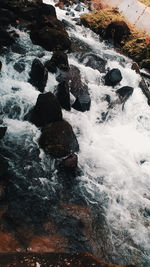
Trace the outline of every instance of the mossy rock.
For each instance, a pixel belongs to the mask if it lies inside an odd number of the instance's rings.
[[[88,27],[95,32],[103,36],[104,38],[106,28],[111,22],[120,20],[121,21],[126,19],[119,13],[119,12],[117,8],[107,8],[96,12],[92,12],[87,14],[84,14],[81,18],[81,22],[84,26]]]
[[[84,14],[81,18],[81,21],[84,26],[88,27],[95,32],[105,39],[109,39],[110,38],[114,39],[114,44],[118,46],[124,54],[130,57],[135,61],[139,63],[140,66],[144,67],[149,68],[149,64],[147,63],[150,57],[150,38],[146,33],[136,29],[134,25],[130,24],[121,13],[119,13],[118,9],[114,8],[105,8],[107,9],[103,9],[96,12],[92,12],[88,14]],[[114,33],[114,26],[114,25],[118,27],[118,23],[122,23],[121,28],[119,24],[120,35],[117,28],[116,29]],[[120,29],[124,27],[124,33],[123,35]],[[109,28],[113,28],[113,29],[111,29],[108,31]]]
[[[55,158],[59,158],[67,156],[75,152],[78,152],[79,150],[79,145],[76,137],[70,124],[67,122],[63,120],[64,121],[59,121],[52,123],[51,123],[44,128],[41,135],[39,142],[40,146],[44,149],[45,152]]]

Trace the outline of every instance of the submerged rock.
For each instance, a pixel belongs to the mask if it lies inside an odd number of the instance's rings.
[[[47,92],[49,93],[41,94],[38,96],[36,104],[30,115],[28,119],[37,126],[39,127],[43,127],[48,124],[52,122],[54,122],[62,120],[62,113],[61,108],[57,99],[55,95],[54,96],[51,92]]]
[[[48,76],[48,71],[44,66],[39,59],[34,59],[33,64],[32,62],[31,72],[29,73],[30,77],[29,82],[34,86],[41,92],[43,92],[47,82]]]
[[[86,53],[82,55],[80,59],[80,62],[84,63],[84,65],[90,67],[94,69],[97,69],[100,73],[104,73],[105,72],[105,68],[107,63],[107,61],[99,56],[93,53]]]
[[[105,78],[105,85],[111,86],[115,86],[117,84],[122,80],[122,76],[120,71],[119,69],[115,69],[115,68],[111,70],[105,75],[104,80]]]
[[[20,73],[24,71],[25,69],[25,63],[21,61],[17,62],[14,64],[14,69],[18,72]]]
[[[60,121],[52,123],[48,125],[43,129],[39,142],[39,143],[42,149],[43,148],[45,152],[55,158],[59,158],[67,156],[71,154],[71,153],[78,152],[79,150],[79,145],[75,135],[70,124],[67,122],[63,120],[64,121]]]

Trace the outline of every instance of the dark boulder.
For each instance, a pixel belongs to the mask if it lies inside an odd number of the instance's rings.
[[[131,33],[129,28],[127,24],[125,23],[127,22],[121,21],[114,21],[112,22],[107,26],[105,34],[105,39],[113,39],[115,44],[119,44],[120,45],[122,40],[128,37],[130,34]]]
[[[52,123],[48,125],[43,129],[39,142],[39,143],[42,149],[43,148],[45,152],[55,158],[59,158],[63,157],[68,156],[72,153],[79,151],[79,145],[75,135],[70,124],[67,122],[63,120],[64,121],[60,121]]]
[[[38,5],[40,14],[43,15],[51,17],[55,17],[56,19],[56,11],[54,6],[48,4],[42,3],[41,3]]]
[[[77,110],[82,112],[90,110],[91,103],[91,99],[89,93],[87,92],[83,94],[77,97],[77,98],[73,104],[72,107]]]
[[[58,84],[57,91],[56,95],[61,106],[63,108],[69,111],[70,109],[71,111],[70,100],[69,85],[64,81],[62,82],[61,82]]]
[[[19,17],[23,19],[28,20],[31,22],[36,20],[39,19],[39,11],[37,7],[38,6],[26,6],[21,8],[20,7],[18,14],[19,12]]]
[[[66,50],[70,49],[71,45],[71,43],[69,39],[69,37],[62,23],[53,17],[51,19],[47,21],[46,25],[43,25],[43,27],[39,29],[37,28],[32,30],[30,36],[33,43],[41,46],[45,49],[49,51],[60,50]]]
[[[11,34],[4,29],[0,28],[0,49],[4,46],[10,46],[15,42],[15,38],[12,36],[11,35]]]
[[[4,137],[7,130],[7,127],[0,127],[0,139],[2,139]]]
[[[24,71],[25,70],[25,66],[24,62],[20,61],[18,63],[17,61],[14,65],[14,69],[18,72],[20,73]]]
[[[47,82],[48,76],[48,71],[44,66],[39,59],[34,59],[34,61],[33,61],[30,74],[29,73],[30,77],[29,82],[34,86],[41,92],[43,92]]]
[[[0,72],[2,68],[2,62],[0,60]]]
[[[69,70],[68,56],[62,51],[55,51],[53,54],[52,58],[45,63],[45,65],[48,70],[49,71],[53,73],[54,72],[56,72],[57,68],[57,67],[62,70],[67,71]]]
[[[105,85],[111,86],[115,86],[117,84],[122,80],[122,76],[120,70],[115,68],[111,70],[105,75],[104,80],[105,78]]]
[[[121,101],[122,102],[126,101],[129,97],[130,96],[132,95],[134,88],[133,88],[129,86],[126,86],[122,87],[115,92],[118,94]]]
[[[83,54],[80,59],[80,62],[84,63],[84,65],[90,67],[94,69],[97,69],[100,73],[104,73],[106,69],[105,69],[107,62],[106,60],[97,55],[93,53],[85,53],[87,54]]]
[[[29,117],[29,120],[37,126],[39,127],[43,127],[48,124],[52,122],[58,121],[62,120],[62,113],[61,108],[57,99],[55,95],[54,95],[50,92],[47,93],[39,95],[35,106],[31,113]]]
[[[70,68],[68,72],[61,72],[61,73],[57,78],[58,81],[62,84],[64,84],[69,87],[70,91],[72,94],[76,99],[72,106],[75,109],[79,111],[86,111],[90,109],[91,101],[91,100],[90,96],[88,92],[88,88],[86,84],[82,82],[81,77],[80,71],[76,66],[72,65],[70,65]]]
[[[60,82],[64,81],[69,84],[71,94],[72,93],[76,98],[84,93],[88,92],[88,88],[86,84],[82,82],[81,77],[80,71],[76,66],[72,65],[70,65],[70,68],[68,72],[61,72],[61,73],[57,78],[58,81]]]

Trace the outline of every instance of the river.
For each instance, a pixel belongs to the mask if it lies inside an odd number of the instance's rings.
[[[3,148],[7,153],[11,170],[14,174],[9,191],[9,215],[20,221],[31,212],[32,222],[40,224],[50,205],[54,209],[49,211],[50,216],[58,216],[61,230],[67,232],[71,251],[82,251],[86,249],[93,253],[92,247],[81,245],[82,241],[77,239],[73,245],[71,235],[78,234],[71,221],[61,225],[61,212],[54,210],[55,203],[65,200],[69,203],[84,203],[92,209],[96,218],[96,226],[93,225],[93,234],[95,239],[95,254],[110,262],[124,265],[132,263],[140,267],[150,267],[150,261],[150,109],[144,96],[139,87],[140,76],[131,69],[132,60],[115,52],[112,46],[107,44],[91,31],[83,26],[77,26],[73,16],[66,15],[66,11],[56,8],[58,19],[69,21],[70,25],[67,29],[69,36],[80,44],[86,46],[89,51],[107,60],[107,69],[120,68],[123,78],[119,85],[112,87],[104,85],[103,76],[105,74],[86,66],[80,62],[80,55],[77,51],[68,54],[69,63],[78,67],[81,71],[82,79],[88,86],[91,99],[91,110],[83,113],[75,110],[67,111],[63,110],[63,116],[71,124],[79,142],[80,150],[78,154],[79,162],[79,167],[82,171],[75,179],[75,185],[64,190],[64,182],[61,182],[54,164],[54,160],[44,154],[43,150],[39,149],[38,142],[40,135],[40,130],[30,122],[24,120],[24,117],[35,103],[39,92],[28,82],[31,65],[34,58],[38,56],[43,63],[51,57],[52,53],[45,51],[41,47],[33,45],[27,33],[17,30],[20,37],[18,42],[22,50],[20,54],[11,51],[5,56],[0,58],[3,64],[0,87],[1,103],[1,111],[6,114],[3,118],[4,123],[8,128],[7,133],[3,141]],[[123,107],[119,104],[108,110],[108,104],[104,97],[108,94],[113,102],[117,99],[116,90],[124,86],[131,86],[135,90]],[[49,73],[47,85],[45,91],[54,92],[57,85],[56,76]],[[18,73],[13,66],[18,61],[23,62],[25,68],[22,73]],[[74,11],[76,17],[86,12],[85,6],[80,12]],[[102,114],[108,111],[107,118],[103,121]],[[28,197],[36,199],[36,206],[34,201],[28,202]],[[53,1],[44,0],[44,2],[54,5]],[[30,223],[29,218],[25,223]]]

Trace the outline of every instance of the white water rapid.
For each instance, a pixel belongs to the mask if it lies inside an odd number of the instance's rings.
[[[80,186],[80,193],[87,202],[102,208],[104,212],[108,234],[106,238],[111,245],[112,250],[108,252],[109,256],[105,259],[121,264],[134,264],[141,267],[146,267],[150,266],[150,108],[145,97],[138,86],[140,78],[131,68],[132,62],[131,60],[117,53],[113,49],[103,42],[99,40],[98,36],[82,26],[77,26],[74,17],[70,17],[66,14],[66,10],[61,10],[56,8],[58,20],[66,19],[72,26],[67,30],[71,38],[80,40],[81,43],[86,43],[92,52],[102,57],[107,60],[107,68],[119,68],[122,74],[123,78],[119,85],[114,88],[108,86],[104,86],[103,75],[99,71],[85,66],[79,62],[77,53],[72,53],[68,54],[70,64],[77,66],[81,72],[83,81],[88,85],[91,98],[91,106],[90,111],[82,113],[72,109],[68,112],[63,110],[63,116],[72,126],[79,142],[80,150],[78,154],[79,160],[79,166],[82,170],[82,175],[77,178]],[[8,128],[7,133],[3,141],[3,145],[9,152],[10,163],[11,167],[17,174],[20,179],[33,178],[39,180],[42,197],[49,198],[49,193],[46,185],[49,183],[52,189],[54,196],[58,186],[57,183],[56,172],[54,169],[53,161],[46,156],[42,150],[38,150],[38,139],[40,135],[40,130],[28,121],[24,121],[24,116],[35,103],[39,92],[28,81],[29,73],[33,59],[44,52],[44,56],[39,59],[44,62],[51,57],[52,53],[44,51],[41,47],[32,44],[27,33],[17,30],[20,37],[19,43],[24,50],[24,54],[12,53],[11,51],[4,57],[0,57],[3,64],[1,75],[0,89],[1,101],[1,109],[5,114],[4,123]],[[115,91],[125,85],[134,87],[134,92],[126,102],[123,111],[121,105],[115,105],[113,109],[109,110],[106,120],[103,123],[101,117],[102,112],[107,112],[108,105],[104,98],[106,94],[110,95],[112,100],[116,101],[117,97]],[[55,74],[49,74],[48,82],[46,87],[46,91],[54,91],[56,85]],[[22,61],[25,65],[25,70],[20,74],[13,68],[14,62]],[[79,17],[81,13],[86,12],[86,8],[80,12],[74,11],[75,17]],[[54,5],[53,1],[48,0],[44,0],[45,3]],[[49,179],[51,171],[53,177]]]

